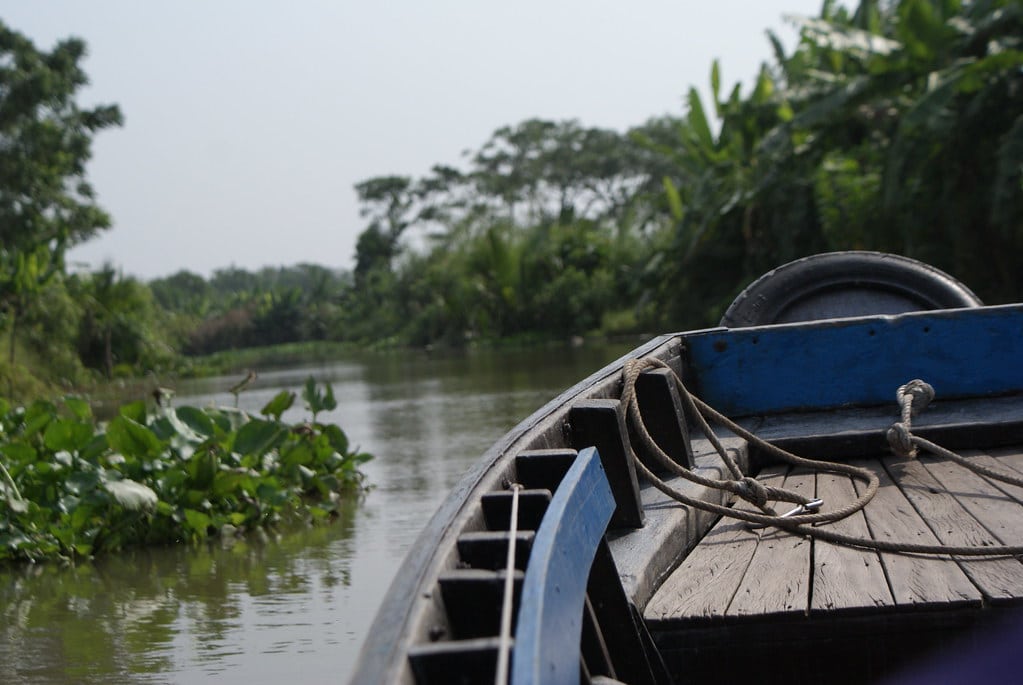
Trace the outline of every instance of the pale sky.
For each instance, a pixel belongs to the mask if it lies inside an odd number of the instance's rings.
[[[530,118],[577,119],[584,125],[624,130],[661,114],[683,115],[683,96],[692,84],[706,91],[712,59],[720,59],[724,86],[749,81],[771,52],[764,30],[771,27],[791,48],[797,33],[782,15],[817,15],[823,0],[520,0],[497,2],[482,0],[293,0],[161,0],[2,0],[0,19],[46,49],[69,34],[84,38],[90,51],[84,65],[92,83],[79,102],[119,104],[126,125],[101,132],[95,142],[89,176],[115,226],[72,252],[69,261],[98,266],[106,259],[129,274],[149,279],[188,269],[208,277],[214,269],[233,265],[248,269],[310,262],[334,268],[352,267],[355,241],[363,227],[352,185],[369,177],[388,174],[423,176],[436,163],[460,166],[462,151],[480,147],[495,129]]]

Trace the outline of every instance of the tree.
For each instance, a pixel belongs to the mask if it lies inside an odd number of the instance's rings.
[[[96,205],[94,191],[85,178],[86,164],[90,157],[93,134],[104,128],[122,124],[120,110],[112,104],[83,110],[74,100],[80,88],[89,83],[80,63],[86,52],[85,43],[76,38],[60,41],[50,52],[38,50],[29,39],[0,22],[0,307],[10,330],[12,363],[17,319],[41,288],[56,274],[64,272],[64,251],[110,225],[110,217]]]
[[[83,312],[79,326],[78,345],[80,358],[87,367],[100,369],[106,378],[112,378],[117,364],[149,366],[170,354],[170,350],[156,340],[161,338],[152,293],[148,287],[134,278],[122,276],[111,264],[106,264],[99,270],[89,275],[72,277],[72,285]]]

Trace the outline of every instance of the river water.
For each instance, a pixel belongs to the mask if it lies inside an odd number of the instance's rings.
[[[190,683],[212,681],[227,683],[277,683],[293,679],[311,683],[346,683],[375,612],[406,552],[441,500],[485,449],[517,422],[569,386],[626,352],[626,346],[590,345],[577,348],[477,352],[441,356],[418,353],[365,354],[314,366],[263,373],[240,398],[240,407],[255,412],[281,389],[298,390],[308,376],[332,383],[339,407],[319,419],[339,423],[355,445],[377,456],[364,467],[371,489],[345,506],[338,520],[329,525],[251,537],[228,544],[136,550],[72,568],[43,565],[0,569],[0,683]],[[233,404],[226,390],[238,379],[225,377],[179,386],[175,405]],[[285,418],[300,420],[305,411],[295,407]]]

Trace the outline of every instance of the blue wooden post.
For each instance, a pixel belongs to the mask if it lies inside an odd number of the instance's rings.
[[[511,685],[578,685],[580,670],[580,645],[583,609],[589,572],[597,548],[603,537],[616,505],[596,449],[591,447],[582,450],[555,493],[535,538],[522,592],[512,662]]]

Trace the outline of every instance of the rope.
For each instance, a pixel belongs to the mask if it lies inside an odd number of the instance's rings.
[[[519,483],[511,484],[512,496],[509,529],[508,549],[505,568],[505,576],[499,637],[498,658],[497,668],[495,676],[495,685],[504,685],[508,682],[509,660],[511,645],[511,621],[513,609],[514,580],[518,509],[519,492],[523,488]]]
[[[665,469],[689,481],[734,494],[758,507],[760,512],[743,510],[690,497],[667,484],[642,463],[633,451],[632,456],[637,471],[661,492],[684,505],[756,524],[779,527],[794,533],[836,544],[885,552],[963,556],[1023,556],[1023,546],[993,545],[984,547],[935,545],[886,541],[848,535],[814,527],[840,520],[861,510],[873,499],[879,487],[879,478],[870,470],[849,464],[803,458],[780,448],[758,437],[691,394],[677,374],[665,362],[652,358],[626,361],[623,371],[624,386],[621,401],[627,408],[627,417],[644,449]],[[731,480],[707,478],[680,465],[663,452],[650,435],[643,421],[635,389],[639,373],[650,368],[668,368],[684,404],[720,457],[731,475]],[[863,493],[847,505],[828,511],[818,511],[818,502],[793,491],[766,486],[755,479],[744,475],[711,428],[708,419],[726,428],[767,454],[790,465],[849,476],[866,484]],[[898,389],[897,398],[900,405],[901,421],[894,424],[897,446],[909,448],[896,453],[912,458],[920,448],[948,458],[973,471],[1000,481],[1023,487],[1023,479],[974,463],[911,433],[911,418],[934,398],[933,388],[922,381],[912,381]],[[793,502],[800,506],[795,512],[779,515],[766,505],[769,500]]]

